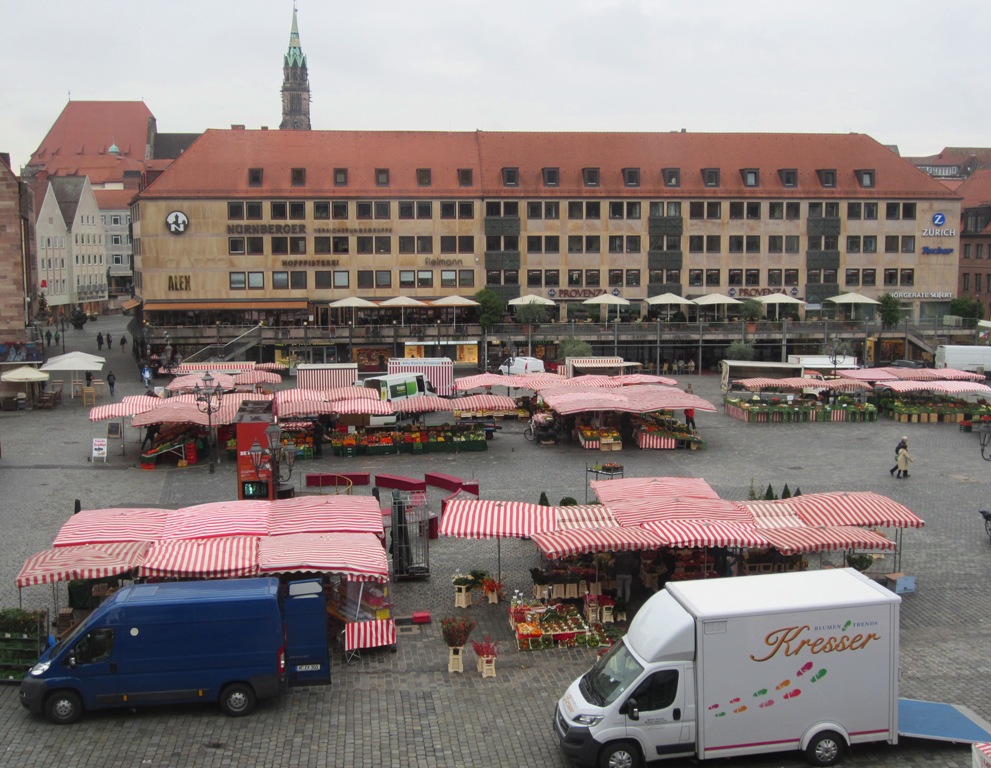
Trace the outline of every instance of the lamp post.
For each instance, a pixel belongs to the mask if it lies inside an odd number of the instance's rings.
[[[279,498],[280,485],[289,481],[292,475],[296,455],[295,450],[286,451],[281,442],[282,429],[277,423],[271,423],[264,432],[268,446],[268,454],[271,468],[272,500]]]
[[[208,435],[209,473],[214,475],[216,466],[215,459],[215,444],[212,417],[220,408],[223,398],[223,390],[215,384],[215,380],[210,373],[206,372],[202,378],[202,387],[199,383],[194,386],[194,395],[196,404],[199,411],[206,414],[208,418]]]

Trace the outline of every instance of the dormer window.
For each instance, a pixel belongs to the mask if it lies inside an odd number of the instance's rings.
[[[662,172],[665,187],[680,187],[680,168],[664,168]]]
[[[720,187],[720,172],[718,168],[704,168],[701,172],[703,183],[705,187]]]
[[[291,185],[294,187],[300,187],[305,186],[306,180],[306,168],[291,168]]]
[[[542,169],[543,183],[545,187],[556,187],[560,185],[560,169],[556,167],[548,167]]]
[[[853,171],[855,174],[861,187],[866,189],[875,187],[876,178],[874,169],[861,169]]]
[[[387,187],[390,183],[390,174],[389,169],[384,169],[380,168],[375,170],[375,182],[378,187]]]
[[[506,187],[515,187],[519,186],[519,169],[515,167],[507,167],[502,169],[502,175],[503,185]]]
[[[598,187],[600,183],[599,168],[583,168],[582,171],[583,182],[585,187]]]
[[[628,187],[640,187],[640,168],[623,168],[623,175],[624,185]]]
[[[836,188],[836,169],[817,169],[816,173],[819,179],[820,185],[824,188]]]
[[[348,182],[348,170],[345,168],[335,168],[333,173],[334,185],[337,186],[347,186]]]
[[[797,169],[780,169],[778,170],[780,181],[783,187],[788,187],[793,188],[797,186]]]
[[[432,184],[432,176],[431,169],[427,168],[420,168],[416,170],[417,185],[421,187],[430,187]]]
[[[263,182],[263,169],[259,168],[248,168],[248,187],[261,187]]]
[[[750,168],[751,169],[741,169],[741,176],[745,187],[754,188],[759,187],[759,170]]]
[[[459,187],[473,187],[473,170],[470,168],[462,168],[457,171]]]

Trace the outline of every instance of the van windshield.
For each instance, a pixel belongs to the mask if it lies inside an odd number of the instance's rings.
[[[613,646],[611,650],[599,659],[588,673],[582,679],[582,692],[590,695],[592,702],[602,706],[610,704],[623,694],[644,672],[644,668],[630,652],[625,642],[619,642]]]

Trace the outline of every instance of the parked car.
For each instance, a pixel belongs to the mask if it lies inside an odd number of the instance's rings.
[[[896,360],[889,362],[887,367],[917,368],[925,368],[926,365],[923,361],[904,359]]]
[[[519,375],[545,372],[544,361],[536,357],[520,356],[515,357],[507,358],[498,368],[499,373],[505,375]]]

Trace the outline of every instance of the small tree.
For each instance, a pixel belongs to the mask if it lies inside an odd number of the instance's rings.
[[[569,337],[561,341],[558,345],[558,359],[562,361],[570,357],[592,357],[592,346],[584,340],[573,337]]]
[[[764,495],[764,500],[776,500],[777,498],[774,492],[771,484],[769,483]]]
[[[572,497],[563,497],[559,503],[559,506],[576,506],[578,503],[576,499]]]
[[[482,327],[483,331],[488,331],[500,322],[505,309],[505,305],[499,294],[490,289],[484,289],[479,291],[475,294],[474,298],[480,305],[478,309],[479,317],[479,322]]]
[[[748,500],[760,500],[760,495],[756,488],[754,479],[752,477],[748,491]]]
[[[756,352],[753,345],[742,341],[733,341],[727,348],[725,354],[725,358],[729,360],[740,360],[745,361],[754,359]]]
[[[977,320],[982,318],[983,314],[983,305],[979,302],[973,299],[961,297],[950,300],[949,308],[949,314],[972,320]]]
[[[792,494],[787,483],[786,483],[783,489],[780,497],[782,500],[790,498]]]
[[[522,325],[537,325],[548,321],[548,314],[546,305],[534,304],[514,305],[514,317],[516,321]]]
[[[684,312],[678,309],[670,318],[670,322],[675,323],[687,323],[687,318]]]
[[[542,491],[539,499],[538,504],[542,506],[550,506],[549,499],[547,495],[546,491]]]
[[[884,328],[891,328],[898,325],[901,319],[901,306],[899,301],[889,293],[884,293],[879,298],[880,305],[878,309]]]
[[[749,322],[755,322],[761,318],[763,310],[763,304],[754,298],[747,298],[742,303],[741,308],[741,312],[744,319]]]

